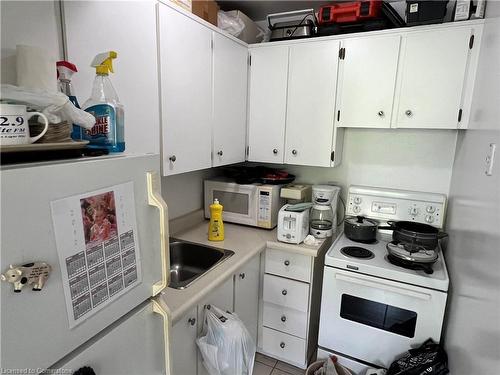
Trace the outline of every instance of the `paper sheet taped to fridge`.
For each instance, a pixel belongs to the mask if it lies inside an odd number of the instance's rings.
[[[135,209],[134,188],[133,181],[103,189],[51,202],[51,207],[66,303],[70,328],[75,326],[127,292],[141,281],[140,252],[137,236],[137,227]]]

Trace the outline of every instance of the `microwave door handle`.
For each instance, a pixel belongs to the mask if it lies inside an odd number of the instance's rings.
[[[351,283],[373,288],[379,289],[402,295],[427,301],[431,299],[431,294],[417,292],[403,287],[394,287],[383,283],[370,281],[360,278],[336,274],[336,279]]]

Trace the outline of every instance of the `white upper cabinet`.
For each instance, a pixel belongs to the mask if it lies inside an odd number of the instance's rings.
[[[212,107],[212,31],[203,25],[190,19],[168,6],[159,3],[159,36],[162,127],[162,139],[163,175],[171,175],[211,167]],[[137,122],[136,126],[142,125]]]
[[[247,88],[248,56],[248,48],[218,33],[213,33],[214,50],[213,55],[214,66],[213,81],[213,104],[214,108],[213,129],[213,167],[245,161]]]
[[[306,43],[290,46],[289,58],[288,91],[286,125],[285,160],[286,164],[308,165],[329,167],[331,163],[332,146],[334,126],[335,102],[339,46],[339,41],[326,41],[328,42]]]
[[[337,125],[344,127],[356,127],[387,128],[391,127],[391,118],[398,63],[400,36],[394,36],[353,38],[342,41],[342,57],[339,68],[339,78],[337,98]]]
[[[287,90],[288,56],[288,46],[270,46],[251,50],[250,81],[248,136],[249,152],[248,161],[284,163],[284,145]]]
[[[403,37],[399,69],[399,90],[396,102],[395,127],[410,128],[431,128],[454,129],[458,127],[464,84],[470,51],[469,42],[472,31],[470,27],[455,27],[448,29],[442,29],[408,34]]]
[[[158,88],[157,39],[155,1],[129,1],[120,3],[92,0],[94,1],[65,1],[61,3],[64,8],[64,20],[67,54],[68,60],[76,65],[79,71],[71,79],[81,106],[90,96],[96,72],[90,65],[95,56],[99,53],[112,50],[117,52],[118,56],[113,62],[114,73],[110,74],[110,78],[125,109],[125,133],[126,153],[158,153],[160,149],[160,118]],[[45,20],[40,20],[40,26],[48,27]],[[30,2],[18,2],[28,4],[30,8],[35,5]],[[36,3],[36,9],[45,2]],[[30,22],[30,18],[26,18],[24,22]]]

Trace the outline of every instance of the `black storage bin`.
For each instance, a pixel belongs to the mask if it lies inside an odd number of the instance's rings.
[[[409,26],[421,25],[437,23],[442,23],[446,14],[447,7],[448,1],[412,0],[406,0],[406,24]]]

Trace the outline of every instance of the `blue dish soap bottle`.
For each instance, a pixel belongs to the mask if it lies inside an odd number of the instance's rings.
[[[122,152],[125,150],[124,129],[124,109],[109,78],[109,72],[113,72],[112,61],[117,57],[117,53],[113,51],[109,51],[97,55],[92,62],[91,66],[96,68],[96,74],[90,98],[85,102],[82,109],[92,114],[96,118],[96,122],[92,129],[83,131],[82,138],[90,142],[88,147],[99,149],[106,149],[110,152]]]

